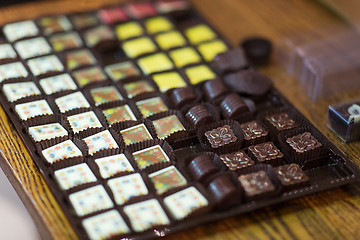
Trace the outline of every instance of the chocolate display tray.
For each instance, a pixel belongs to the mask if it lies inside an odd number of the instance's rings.
[[[142,233],[137,233],[127,236],[133,238],[153,238],[166,235],[190,228],[202,224],[222,219],[228,217],[244,213],[268,206],[284,202],[304,196],[337,187],[356,181],[360,177],[360,172],[357,166],[343,155],[331,142],[325,142],[329,150],[327,155],[321,158],[319,166],[313,168],[309,167],[305,172],[310,179],[310,185],[290,190],[276,196],[244,202],[234,207],[224,210],[212,211],[202,215],[186,219],[186,221],[175,223],[169,226],[163,227],[156,227],[149,231]],[[22,138],[30,152],[36,165],[39,169],[64,212],[68,218],[80,239],[88,239],[88,238],[82,227],[79,218],[74,217],[69,202],[64,200],[64,195],[49,170],[49,166],[41,159],[40,155],[28,133],[4,95],[0,93],[0,101],[8,116]],[[303,118],[304,124],[312,129],[315,129],[314,125],[304,118],[282,95],[276,89],[272,89],[260,101],[256,101],[256,113],[259,113],[281,107],[287,107],[294,110],[296,114]],[[173,147],[177,161],[183,160],[189,157],[191,154],[205,151],[200,144],[195,134],[177,141],[175,141],[170,145]],[[195,11],[191,15],[197,19],[201,18]]]

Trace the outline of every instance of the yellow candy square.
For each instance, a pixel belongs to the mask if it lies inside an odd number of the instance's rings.
[[[173,25],[167,18],[163,17],[159,16],[161,17],[156,17],[148,19],[145,23],[145,27],[147,31],[149,34],[153,34],[161,32],[166,31],[173,29]]]
[[[139,36],[143,34],[144,32],[143,28],[142,27],[139,23],[135,22],[129,22],[117,26],[115,31],[118,38],[118,39],[123,40],[129,39],[130,38]]]
[[[157,49],[156,45],[154,43],[150,38],[146,37],[142,37],[140,38],[139,38],[127,41],[123,44],[123,48],[128,57],[134,58],[146,53],[150,53],[156,51]]]
[[[146,74],[151,74],[151,73],[163,71],[168,70],[173,68],[174,66],[170,59],[163,53],[157,53],[146,57],[144,57],[138,60],[138,64],[142,71]]]
[[[171,58],[174,62],[177,67],[182,67],[188,65],[188,64],[197,63],[201,61],[201,57],[199,55],[193,48],[189,47],[184,47],[186,48],[182,48],[171,51],[169,54]]]
[[[168,72],[164,73],[161,73],[152,75],[153,79],[158,86],[161,92],[165,92],[170,89],[175,88],[186,87],[187,84],[186,83],[183,79],[179,73],[175,72]]]
[[[216,34],[211,28],[204,24],[200,24],[191,27],[185,30],[185,34],[191,43],[196,44],[216,38]]]
[[[171,31],[166,33],[158,34],[155,38],[155,39],[157,43],[162,49],[166,50],[171,48],[178,47],[186,45],[186,41],[184,37],[177,31]]]
[[[216,77],[215,73],[207,66],[205,65],[197,65],[199,66],[190,67],[184,70],[191,83],[192,84],[196,84],[201,82],[204,81],[212,79]]]
[[[206,61],[212,61],[217,54],[227,51],[228,48],[224,42],[220,40],[216,40],[216,41],[209,42],[201,44],[198,47],[198,49],[201,54]]]

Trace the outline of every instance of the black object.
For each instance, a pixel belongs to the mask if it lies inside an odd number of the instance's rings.
[[[268,39],[260,37],[253,37],[245,40],[241,43],[241,47],[244,49],[245,53],[246,56],[251,63],[255,65],[264,65],[269,63],[269,61],[272,49],[272,44]]]

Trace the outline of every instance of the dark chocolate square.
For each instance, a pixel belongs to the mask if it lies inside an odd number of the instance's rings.
[[[224,126],[213,129],[209,131],[205,132],[205,136],[206,136],[212,148],[217,148],[237,141],[237,137],[235,135],[233,131],[229,125],[224,125]]]
[[[290,138],[286,139],[286,141],[295,151],[299,153],[303,153],[307,151],[315,149],[322,146],[322,144],[309,132],[305,132],[303,133]]]
[[[275,190],[275,187],[268,176],[264,170],[252,173],[251,173],[244,175],[239,176],[238,179],[244,190],[247,197],[251,197],[273,191]]]
[[[273,165],[277,165],[282,162],[283,154],[272,142],[265,142],[267,143],[263,143],[252,146],[249,147],[249,149],[252,154],[256,159],[258,161],[261,163],[265,163]]]
[[[300,167],[299,165],[293,163],[293,164],[284,165],[279,167],[275,168],[275,172],[282,185],[286,186],[290,186],[305,183],[309,181],[309,178]]]
[[[276,114],[266,117],[266,120],[270,122],[276,129],[280,131],[289,129],[293,128],[297,126],[297,123],[292,119],[290,117],[287,113],[280,113]]]
[[[256,163],[243,151],[238,151],[236,152],[225,154],[220,155],[220,158],[224,163],[230,170],[235,170],[248,167],[253,165]]]
[[[268,135],[268,132],[256,121],[250,121],[252,122],[248,122],[241,124],[241,127],[244,133],[244,139],[247,140],[252,140],[258,138],[263,137]]]

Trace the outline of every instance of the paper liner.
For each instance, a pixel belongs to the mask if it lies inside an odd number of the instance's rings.
[[[189,124],[191,126],[190,133],[191,135],[195,135],[196,134],[196,130],[198,129],[205,124],[213,122],[220,121],[220,112],[219,108],[210,103],[206,102],[205,103],[197,104],[196,103],[184,106],[181,110],[181,111],[184,115],[186,120]],[[188,113],[192,107],[198,106],[196,105],[201,105],[205,107],[211,115],[213,117],[213,121],[207,122],[207,123],[203,121],[204,122],[199,122],[194,119],[195,116],[196,119],[196,116],[192,115],[193,117],[190,117],[190,115]]]
[[[119,81],[116,85],[120,91],[121,95],[126,99],[134,99],[137,97],[142,97],[142,95],[152,94],[156,94],[159,93],[158,88],[155,86],[154,86],[150,77],[142,75],[143,76],[138,76],[134,78],[130,78]],[[131,97],[132,98],[128,97],[128,94],[123,86],[128,83],[133,83],[141,81],[143,81],[144,80],[150,84],[153,88],[153,91],[145,92],[141,93]]]
[[[249,146],[247,150],[247,152],[248,156],[252,158],[256,163],[263,164],[268,164],[274,167],[278,166],[283,164],[284,160],[284,155],[282,151],[283,150],[279,148],[272,142],[266,142],[269,143],[273,143],[276,148],[280,151],[280,153],[282,156],[266,160],[262,161],[259,160],[256,156],[251,150],[254,146]],[[261,144],[263,143],[258,143]]]
[[[282,187],[271,165],[265,164],[257,164],[255,165],[245,169],[244,170],[240,175],[237,175],[237,177],[244,175],[253,173],[261,171],[265,171],[267,175],[270,179],[275,188],[275,190],[270,192],[267,192],[253,196],[246,196],[245,191],[242,186],[240,182],[239,183],[242,189],[242,193],[246,201],[250,201],[264,199],[272,197],[279,195],[282,189]]]
[[[15,107],[16,105],[25,103],[39,100],[44,100],[44,97],[40,95],[30,95],[32,96],[28,96],[17,100],[13,102],[9,102],[10,106],[12,106],[12,108],[16,108]],[[15,112],[16,112],[15,109],[12,110]]]
[[[239,121],[240,125],[248,122],[255,121],[268,132],[265,136],[262,136],[247,140],[244,136],[244,147],[246,147],[257,144],[262,143],[269,141],[269,135],[270,135],[268,130],[264,125],[263,123],[257,120],[256,119],[252,113],[247,113],[249,114],[243,114],[245,115],[238,119],[240,120]],[[252,120],[249,120],[250,119]]]
[[[62,142],[70,139],[70,137],[68,136],[60,136],[62,137],[57,137],[46,140],[43,140],[35,143],[36,146],[40,148],[39,149],[43,150],[50,147]]]
[[[179,89],[178,88],[174,88],[167,91],[165,94],[169,100],[169,101],[171,104],[171,108],[177,109],[181,110],[184,107],[188,105],[192,105],[198,103],[202,100],[202,93],[200,89],[195,87],[193,87],[190,85],[187,86],[183,88],[188,88],[193,90],[195,95],[195,99],[190,101],[192,103],[188,103],[189,101],[179,101],[177,97],[175,101],[172,96],[175,89]]]
[[[155,114],[152,115],[147,118],[148,119],[152,121],[167,117],[172,115],[176,115],[176,116],[181,123],[185,129],[186,130],[183,130],[175,132],[168,136],[162,139],[165,140],[171,144],[177,141],[182,141],[180,140],[184,139],[190,135],[190,131],[189,130],[191,129],[185,120],[180,112],[176,110],[170,110],[168,111],[167,111]]]
[[[285,156],[286,156],[287,162],[292,163],[296,163],[302,167],[305,165],[311,163],[308,161],[312,161],[311,164],[312,167],[318,167],[320,164],[320,158],[328,154],[329,150],[329,146],[326,138],[322,135],[316,130],[312,128],[307,127],[300,128],[291,130],[280,133],[278,137],[280,143],[280,147]],[[286,141],[287,139],[305,132],[310,132],[312,136],[320,142],[322,146],[300,153],[296,152]]]
[[[73,187],[67,190],[62,190],[65,191],[67,195],[69,195],[76,192],[87,189],[88,188],[98,185],[99,185],[100,182],[98,181],[94,182],[90,182],[86,183],[76,186]]]
[[[51,77],[56,75],[60,75],[68,72],[65,71],[65,69],[62,71],[49,71],[47,72],[36,76],[37,79],[39,79]],[[45,56],[40,56],[43,57],[49,56],[47,55]]]
[[[7,63],[11,63],[20,61],[20,59],[17,55],[15,58],[4,58],[0,60],[0,65],[7,64]],[[3,42],[1,41],[0,43],[2,44]]]
[[[282,184],[281,180],[279,178],[277,173],[276,173],[278,168],[282,166],[280,166],[275,168],[274,169],[275,175],[277,176],[280,184],[281,184],[282,188],[282,192],[285,192],[300,188],[307,186],[310,184],[310,180],[308,176],[307,176],[305,172],[304,173],[306,176],[307,180],[296,183],[295,184],[287,185]]]
[[[243,132],[240,127],[239,123],[233,120],[224,120],[216,122],[209,124],[198,129],[197,134],[198,139],[204,149],[215,152],[219,154],[234,152],[242,147],[244,138],[243,136]],[[234,134],[237,138],[237,141],[235,142],[224,145],[217,148],[212,148],[210,143],[205,135],[205,132],[224,126],[225,125],[229,125],[232,130],[233,130]]]

